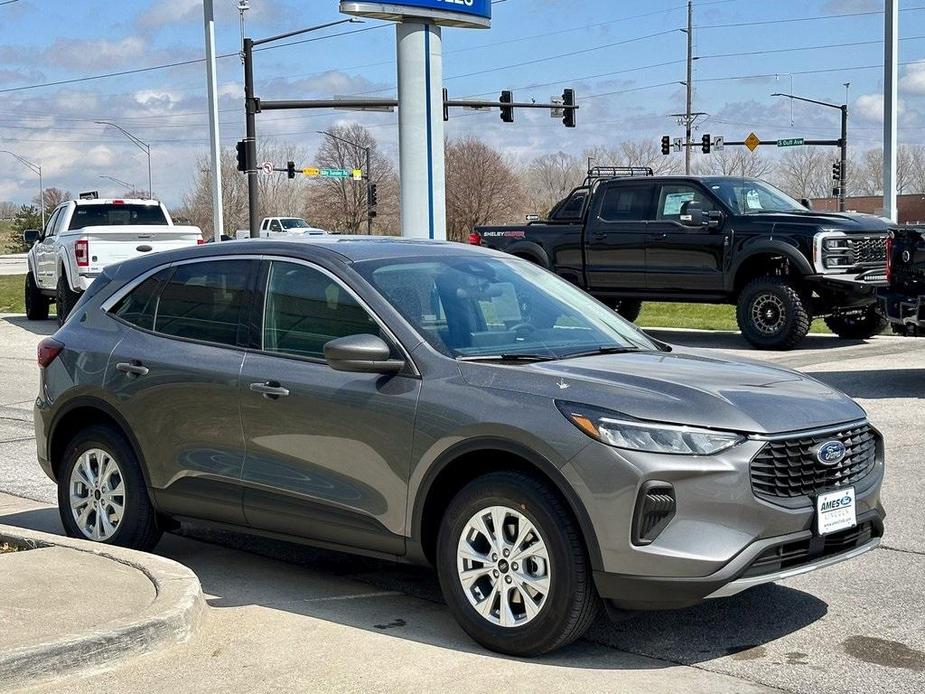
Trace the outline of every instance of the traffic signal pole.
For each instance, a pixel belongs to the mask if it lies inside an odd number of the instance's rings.
[[[846,188],[847,180],[848,136],[847,130],[848,122],[848,104],[841,105],[841,135],[840,139],[841,173],[841,179],[839,189],[838,203],[840,212],[846,212]]]
[[[248,188],[249,232],[250,238],[259,238],[259,204],[257,172],[256,168],[256,119],[257,107],[254,94],[253,73],[253,51],[254,41],[249,38],[244,38],[243,45],[244,75],[246,122],[246,135],[245,142],[246,152]]]

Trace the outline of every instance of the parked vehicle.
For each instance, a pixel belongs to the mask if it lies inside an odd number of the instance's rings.
[[[51,303],[55,302],[58,322],[62,323],[82,294],[108,265],[140,255],[202,244],[202,232],[197,226],[175,226],[165,206],[154,200],[81,199],[68,201],[58,206],[49,218],[44,229],[24,231],[24,239],[31,247],[27,257],[28,267],[25,283],[25,302],[27,318],[31,320],[47,320]]]
[[[533,656],[559,648],[584,633],[603,599],[610,608],[680,608],[849,559],[876,547],[883,532],[883,440],[856,403],[832,388],[791,370],[676,349],[651,338],[568,282],[519,258],[463,245],[387,238],[329,237],[314,240],[233,242],[139,258],[104,270],[59,331],[39,344],[40,386],[34,415],[39,463],[58,486],[60,517],[70,536],[148,550],[181,518],[373,556],[435,565],[450,612],[473,638],[491,650]]]
[[[262,220],[259,230],[259,238],[285,238],[296,234],[306,236],[318,236],[328,234],[325,230],[314,227],[302,218],[292,217],[266,217]],[[237,230],[236,239],[245,239],[250,237],[249,230]]]
[[[925,334],[925,230],[921,227],[906,227],[895,230],[891,235],[887,244],[889,286],[880,292],[880,305],[882,313],[892,325],[894,332],[910,336],[917,336]]]
[[[645,300],[735,304],[741,334],[759,349],[791,349],[805,337],[814,318],[822,317],[833,332],[846,339],[866,339],[882,331],[887,325],[876,310],[876,289],[885,284],[885,242],[889,223],[874,216],[815,212],[768,184],[755,179],[731,177],[652,176],[650,169],[593,169],[586,183],[554,207],[547,221],[523,225],[475,228],[469,242],[508,252],[552,270],[603,301],[632,321],[637,317]]]

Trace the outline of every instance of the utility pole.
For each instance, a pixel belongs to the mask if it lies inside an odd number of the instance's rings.
[[[686,113],[685,122],[686,126],[685,169],[685,174],[690,175],[691,171],[691,139],[692,135],[693,77],[693,0],[688,0],[687,15],[687,67],[686,90]]]
[[[898,0],[885,0],[884,49],[884,87],[883,162],[883,215],[895,222],[898,221],[897,196],[897,160],[898,96],[898,65],[899,13]]]
[[[41,165],[31,162],[8,150],[0,150],[0,153],[4,153],[10,155],[33,172],[38,175],[40,188],[39,205],[41,214],[42,230],[45,226],[45,211],[44,188],[42,168]]]
[[[204,14],[204,30],[205,34],[209,120],[212,198],[213,212],[213,242],[220,242],[224,231],[223,201],[218,104],[216,68],[215,37],[213,0],[204,0],[203,4]]]

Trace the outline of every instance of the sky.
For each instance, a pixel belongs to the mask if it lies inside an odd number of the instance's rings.
[[[42,165],[46,186],[116,195],[124,190],[100,176],[112,176],[144,190],[147,178],[147,157],[118,132],[93,121],[109,119],[151,145],[155,194],[170,205],[180,204],[208,147],[204,55],[201,0],[0,0],[0,148]],[[514,124],[502,124],[497,112],[454,111],[446,129],[449,137],[479,136],[519,163],[555,150],[579,154],[588,147],[683,134],[672,114],[684,111],[686,1],[680,0],[505,0],[495,3],[492,29],[444,29],[444,77],[451,97],[495,97],[504,89],[513,89],[516,99],[546,101],[568,87],[575,88],[580,106],[577,129],[567,129],[543,111],[517,111]],[[882,127],[883,0],[694,0],[695,110],[706,112],[695,138],[705,133],[740,141],[753,130],[765,142],[785,137],[838,138],[838,111],[772,98],[771,92],[786,92],[842,104],[848,94],[851,144],[860,149],[878,146]],[[339,96],[395,96],[395,25],[370,20],[309,34],[255,54],[256,95],[266,99],[324,99]],[[900,143],[925,144],[925,0],[900,0]],[[337,123],[359,122],[371,129],[387,154],[397,159],[397,114],[336,111],[280,111],[258,114],[258,136],[298,145],[311,155],[321,141],[317,132]],[[216,0],[219,79],[222,144],[230,147],[244,135],[243,85],[237,0]],[[337,0],[251,0],[245,30],[256,39],[340,19]],[[37,177],[6,154],[0,154],[0,199],[27,203],[37,192]],[[187,61],[185,65],[96,79],[85,78]]]

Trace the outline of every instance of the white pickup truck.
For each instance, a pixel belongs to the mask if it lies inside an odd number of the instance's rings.
[[[305,236],[318,236],[327,235],[328,232],[312,226],[302,218],[294,217],[266,217],[262,220],[259,230],[259,238],[288,238],[296,235]],[[238,230],[235,238],[239,240],[249,238],[249,230]]]
[[[44,229],[24,231],[24,240],[32,246],[27,256],[28,268],[25,283],[25,301],[27,317],[32,320],[47,319],[51,302],[56,303],[57,322],[62,323],[79,298],[106,266],[144,254],[201,244],[203,240],[199,227],[174,225],[166,208],[159,201],[131,199],[82,199],[68,201],[58,206],[49,218]]]

